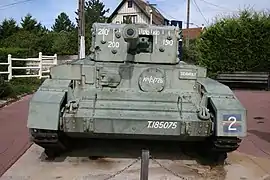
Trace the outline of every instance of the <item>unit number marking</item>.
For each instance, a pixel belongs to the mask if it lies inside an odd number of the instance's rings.
[[[119,48],[120,46],[119,42],[109,41],[108,43],[108,47],[111,48]]]
[[[237,121],[236,117],[232,116],[231,115],[228,119],[228,121],[232,121],[231,122],[228,127],[228,130],[231,131],[235,131],[238,129],[236,128],[232,128],[232,127],[236,122]]]
[[[98,35],[103,35],[108,36],[108,35],[110,31],[110,29],[103,28],[99,28],[101,29],[98,29]]]
[[[172,41],[174,40],[170,40],[164,39],[163,41],[163,45],[166,46],[172,46],[174,42]]]
[[[148,121],[148,125],[147,128],[156,129],[171,129],[169,128],[174,129],[178,128],[177,127],[177,122],[169,122],[165,121],[167,122],[161,121]]]

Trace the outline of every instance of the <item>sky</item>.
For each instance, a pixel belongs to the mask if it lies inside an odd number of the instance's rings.
[[[48,28],[50,28],[54,22],[56,17],[62,12],[67,13],[71,20],[75,23],[75,12],[78,7],[78,0],[0,0],[0,22],[5,18],[14,18],[18,23],[22,17],[29,13],[40,22]],[[256,10],[270,10],[270,0],[225,0],[191,0],[190,11],[190,19],[191,27],[201,26],[203,24],[206,26],[213,23],[214,18],[218,16],[218,17],[231,14],[237,12],[237,10],[242,9],[246,7],[251,7]],[[183,21],[183,25],[184,29],[186,26],[187,12],[186,14],[187,4],[187,0],[149,0],[150,3],[157,5],[157,8],[166,18],[171,19],[179,20]],[[110,9],[108,16],[111,14],[120,2],[122,0],[100,0],[105,4],[106,8]]]

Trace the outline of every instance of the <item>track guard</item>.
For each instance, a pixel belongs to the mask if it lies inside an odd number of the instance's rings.
[[[246,128],[247,111],[236,97],[231,89],[227,86],[212,79],[208,78],[202,78],[198,79],[198,83],[202,85],[202,88],[206,95],[207,95],[209,104],[215,116],[215,123],[214,121],[215,127],[215,136],[220,137],[237,137],[241,138],[246,136],[247,126]]]
[[[33,96],[29,104],[29,109],[27,127],[31,129],[57,130],[58,130],[60,115],[61,107],[63,103],[67,96],[67,92],[71,81],[69,80],[46,79],[39,89],[38,90]]]

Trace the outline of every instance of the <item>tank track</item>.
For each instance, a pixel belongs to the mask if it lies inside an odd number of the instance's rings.
[[[60,131],[47,130],[37,129],[30,129],[31,141],[45,149],[45,151],[44,151],[47,156],[47,157],[52,158],[60,155],[61,153],[66,151],[67,149],[67,143],[65,143],[65,141],[64,137]]]
[[[213,151],[218,152],[222,152],[226,153],[231,152],[237,150],[237,149],[240,145],[241,141],[241,139],[234,137],[214,137],[216,138],[212,138],[212,147],[211,147]]]

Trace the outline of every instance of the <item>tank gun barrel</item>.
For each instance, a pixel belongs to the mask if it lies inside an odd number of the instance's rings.
[[[127,41],[128,45],[128,53],[133,54],[135,54],[138,48],[139,41],[139,37],[138,30],[135,26],[130,25],[126,25],[128,26],[125,26],[123,33],[123,37],[126,43]]]

